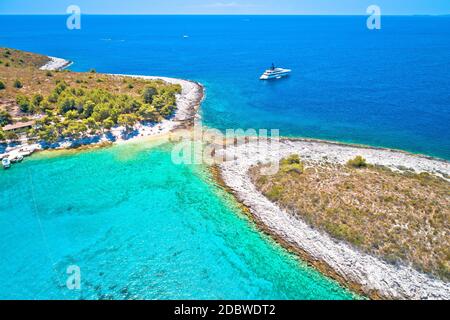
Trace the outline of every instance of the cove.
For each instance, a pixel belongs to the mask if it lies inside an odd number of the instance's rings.
[[[240,210],[232,198],[216,186],[205,167],[176,165],[171,162],[171,144],[157,146],[145,142],[119,145],[103,149],[75,152],[45,152],[34,156],[0,175],[0,251],[2,255],[0,262],[0,299],[352,299],[356,296],[297,259],[259,231]],[[79,266],[81,273],[81,290],[69,290],[66,285],[68,266]]]

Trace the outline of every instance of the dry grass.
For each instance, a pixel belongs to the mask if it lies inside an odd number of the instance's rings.
[[[346,241],[371,254],[381,257],[391,263],[400,262],[413,265],[417,269],[437,276],[447,281],[450,279],[450,246],[449,229],[450,207],[450,183],[440,178],[426,174],[400,173],[381,167],[370,166],[363,168],[331,164],[319,164],[305,163],[305,171],[301,173],[282,169],[277,175],[267,177],[259,175],[261,166],[253,167],[250,171],[254,183],[267,197],[289,211],[299,216],[309,224],[328,233],[334,237]]]
[[[57,81],[64,81],[73,88],[93,89],[91,88],[104,89],[114,94],[125,94],[135,97],[139,97],[144,87],[150,84],[156,87],[161,87],[165,85],[162,81],[156,80],[145,80],[141,79],[92,73],[81,73],[65,71],[47,71],[39,70],[40,67],[50,60],[47,57],[37,54],[25,52],[19,50],[4,48],[0,48],[0,79],[5,85],[5,89],[0,90],[0,109],[6,110],[16,118],[25,116],[18,111],[16,102],[15,102],[17,95],[24,95],[31,98],[35,94],[42,94],[44,97],[49,95],[55,87]],[[17,79],[23,84],[23,88],[15,88],[13,85]]]

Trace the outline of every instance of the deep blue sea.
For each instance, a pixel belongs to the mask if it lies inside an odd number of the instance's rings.
[[[201,82],[207,87],[207,99],[202,108],[204,123],[209,126],[223,129],[232,128],[279,129],[282,135],[318,138],[389,147],[450,159],[450,17],[382,17],[382,30],[367,30],[366,17],[347,16],[341,17],[319,16],[93,16],[83,15],[80,30],[67,30],[65,16],[1,16],[0,45],[66,58],[75,61],[72,70],[83,71],[93,68],[100,72],[157,75],[190,78]],[[291,78],[265,83],[257,79],[272,62],[280,66],[294,69]]]

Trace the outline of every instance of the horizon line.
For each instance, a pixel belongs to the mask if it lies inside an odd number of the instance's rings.
[[[252,13],[246,14],[242,13],[236,14],[195,13],[186,14],[184,13],[82,13],[82,15],[101,16],[362,16],[370,16],[367,14],[300,14],[302,13],[296,14],[278,14]],[[0,13],[0,16],[69,16],[69,13]],[[382,14],[382,16],[450,16],[450,13],[434,14],[419,13],[415,14],[408,14]]]

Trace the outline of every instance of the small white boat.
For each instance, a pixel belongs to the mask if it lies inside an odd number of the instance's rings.
[[[264,72],[264,73],[260,78],[261,80],[278,79],[288,76],[292,71],[293,70],[281,68],[274,67],[276,66],[273,64],[272,63],[272,67]]]
[[[2,165],[4,169],[6,169],[10,168],[11,164],[10,160],[8,158],[4,158],[3,160],[2,158]]]

